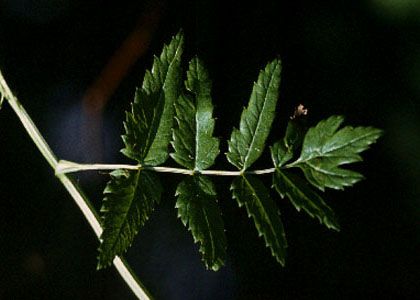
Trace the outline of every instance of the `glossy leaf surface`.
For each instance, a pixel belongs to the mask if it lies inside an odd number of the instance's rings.
[[[176,162],[185,167],[192,170],[203,170],[213,165],[215,159],[219,153],[219,140],[212,136],[214,128],[213,107],[210,94],[211,88],[211,82],[207,72],[202,63],[198,58],[194,58],[190,63],[185,84],[188,92],[182,93],[175,103],[176,118],[178,126],[174,128],[172,145],[175,150],[171,155]]]
[[[155,57],[151,71],[146,71],[142,87],[136,91],[134,103],[133,101],[131,111],[126,113],[126,119],[124,123],[125,133],[122,137],[126,148],[121,150],[123,154],[130,158],[137,160],[141,164],[154,166],[164,163],[168,156],[168,146],[171,138],[174,113],[174,101],[177,99],[180,92],[181,80],[181,56],[183,49],[183,35],[180,33],[173,38],[168,46],[165,46],[160,57]]]
[[[320,222],[329,228],[339,231],[340,227],[332,210],[317,193],[316,194],[305,181],[291,173],[284,170],[276,169],[276,170],[273,176],[273,186],[282,198],[287,197],[299,212],[302,208],[310,217],[316,217]]]
[[[226,257],[226,240],[223,222],[220,210],[217,204],[216,191],[214,186],[210,179],[200,175],[190,176],[183,180],[178,186],[176,193],[177,198],[176,207],[178,210],[178,215],[181,219],[183,223],[191,233],[195,242],[200,244],[199,250],[202,255],[202,258],[207,268],[216,271],[223,265]]]
[[[103,214],[103,232],[101,236],[101,244],[99,248],[99,257],[98,268],[102,268],[111,264],[115,256],[123,254],[132,243],[139,230],[148,219],[156,204],[160,201],[162,190],[158,177],[154,173],[147,171],[138,171],[116,170],[111,173],[111,179],[108,183],[104,191],[104,198],[101,210]]]
[[[286,252],[287,243],[283,226],[280,217],[280,213],[274,202],[271,198],[268,191],[260,180],[252,176],[241,176],[234,179],[231,188],[233,194],[233,198],[236,199],[240,207],[245,206],[249,217],[253,218],[255,226],[258,232],[259,236],[263,236],[266,246],[270,248],[272,254],[280,264],[284,265]]]
[[[326,187],[336,189],[343,189],[344,187],[351,186],[364,178],[360,173],[339,167],[345,164],[361,161],[362,159],[359,153],[365,150],[381,136],[382,131],[372,127],[355,127],[347,126],[338,130],[344,119],[340,116],[333,116],[320,122],[314,127],[310,128],[305,136],[300,157],[292,165],[301,168],[309,182],[318,188],[323,191]]]
[[[260,157],[264,149],[266,138],[268,137],[272,123],[274,119],[280,82],[281,64],[280,60],[276,59],[267,65],[265,69],[260,72],[257,82],[254,84],[248,107],[244,109],[241,116],[239,130],[234,128],[229,142],[229,150],[227,154],[227,160],[241,170],[245,170]]]

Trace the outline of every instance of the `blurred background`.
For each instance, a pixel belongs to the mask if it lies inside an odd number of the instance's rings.
[[[40,129],[58,157],[79,162],[129,163],[120,153],[123,116],[133,98],[135,86],[140,85],[145,69],[151,66],[153,54],[159,53],[164,43],[182,27],[186,37],[185,61],[197,53],[206,63],[213,81],[213,95],[217,120],[216,135],[226,140],[233,126],[237,126],[242,107],[247,103],[253,82],[266,62],[277,56],[282,57],[283,67],[278,113],[271,141],[282,136],[288,118],[297,104],[302,103],[309,109],[309,121],[313,124],[333,114],[345,115],[348,124],[376,126],[385,130],[385,136],[364,155],[366,161],[356,166],[368,179],[343,192],[328,191],[323,196],[339,217],[342,229],[340,233],[331,232],[303,213],[298,213],[287,201],[274,196],[281,210],[289,245],[286,268],[277,264],[257,234],[244,209],[239,209],[228,193],[229,180],[215,178],[228,237],[228,259],[225,267],[218,272],[206,271],[190,235],[177,218],[173,193],[180,178],[176,175],[163,176],[166,190],[162,201],[126,256],[138,276],[156,299],[369,299],[418,299],[420,292],[420,31],[420,0],[300,1],[262,0],[255,2],[188,0],[85,1],[73,0],[0,0],[0,67],[10,85]],[[5,104],[0,113],[0,299],[135,299],[113,268],[96,272],[97,240],[73,201],[54,177],[53,172],[27,136],[12,110]],[[98,210],[107,175],[91,172],[74,175]],[[221,154],[215,168],[230,168]],[[263,167],[270,163],[266,154],[255,167]],[[228,146],[222,142],[222,153]]]

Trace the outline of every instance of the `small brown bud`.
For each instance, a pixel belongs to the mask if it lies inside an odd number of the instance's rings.
[[[308,112],[308,109],[305,108],[304,105],[300,104],[295,108],[295,110],[293,114],[290,118],[292,120],[302,116],[306,116]]]

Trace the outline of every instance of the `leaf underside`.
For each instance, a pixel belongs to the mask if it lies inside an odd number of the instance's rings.
[[[273,186],[283,199],[286,195],[298,211],[302,209],[309,215],[314,218],[315,217],[323,224],[329,228],[339,231],[340,227],[333,211],[318,194],[313,191],[307,183],[297,176],[284,170],[277,169],[273,175]]]
[[[168,147],[171,137],[171,131],[173,123],[174,110],[173,107],[174,101],[178,98],[181,82],[181,57],[183,49],[183,37],[182,33],[178,33],[171,41],[169,45],[165,46],[160,57],[154,57],[152,71],[146,71],[142,87],[136,90],[135,98],[131,108],[131,112],[126,112],[126,119],[124,123],[125,133],[122,137],[125,145],[121,152],[128,157],[138,161],[141,164],[155,166],[164,163],[168,156]]]
[[[217,204],[216,196],[216,192],[213,184],[209,178],[199,175],[190,176],[185,179],[178,185],[176,193],[177,198],[176,207],[178,210],[178,215],[185,226],[191,231],[194,241],[201,244],[199,250],[202,255],[202,258],[207,268],[216,271],[223,265],[226,257],[226,240],[223,222],[220,210]]]
[[[102,243],[99,248],[99,255],[98,268],[106,267],[111,264],[115,256],[123,254],[132,243],[134,238],[140,229],[148,219],[154,208],[155,204],[159,203],[162,191],[159,179],[154,173],[147,171],[139,171],[117,170],[111,173],[111,179],[108,183],[104,191],[104,198],[101,210],[103,214],[103,232],[101,236]]]
[[[245,170],[261,156],[274,118],[280,82],[281,64],[280,60],[276,59],[267,65],[265,69],[260,72],[257,82],[254,84],[248,107],[244,109],[241,116],[239,130],[234,127],[229,143],[229,150],[227,154],[227,160],[241,170]]]
[[[211,82],[207,72],[202,63],[198,58],[194,58],[190,63],[185,84],[188,92],[181,94],[175,103],[175,109],[177,125],[173,130],[173,138],[172,145],[175,151],[171,156],[176,162],[185,167],[192,170],[204,170],[214,164],[215,159],[219,153],[219,140],[212,136],[214,129],[213,107],[210,94],[211,88]]]
[[[382,131],[372,127],[355,127],[347,126],[338,130],[344,119],[340,116],[333,116],[318,123],[316,126],[309,129],[304,139],[301,154],[297,161],[293,165],[302,169],[307,180],[313,185],[322,191],[326,188],[341,189],[345,187],[350,186],[363,179],[363,175],[354,171],[341,168],[339,166],[346,164],[357,162],[362,160],[359,153],[365,150],[382,135]]]
[[[285,265],[285,259],[287,243],[283,226],[280,217],[280,212],[271,198],[268,191],[259,179],[248,175],[244,175],[234,179],[231,188],[233,194],[233,198],[237,200],[239,206],[241,207],[245,205],[249,217],[253,218],[255,226],[258,232],[259,236],[263,236],[267,247],[271,248],[271,253],[281,265]]]

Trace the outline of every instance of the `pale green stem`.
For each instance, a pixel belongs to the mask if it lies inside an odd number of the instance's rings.
[[[275,172],[275,168],[263,169],[264,170],[237,171],[211,170],[200,170],[202,171],[177,168],[167,167],[156,167],[136,165],[120,164],[81,164],[69,161],[64,160],[60,160],[56,168],[56,174],[60,174],[76,172],[82,171],[97,170],[113,170],[117,169],[138,170],[142,169],[145,170],[149,170],[157,172],[170,173],[174,173],[187,175],[200,174],[204,175],[225,176],[240,176],[243,174],[251,174],[256,175],[269,174]]]
[[[2,98],[6,99],[20,120],[30,137],[49,164],[55,171],[58,165],[58,162],[56,157],[39,131],[28,114],[18,100],[13,94],[0,71],[0,93]],[[83,194],[77,184],[70,179],[65,173],[56,173],[57,177],[72,197],[77,204],[98,238],[99,238],[103,231],[99,221],[99,218],[95,210],[87,198]],[[113,263],[120,275],[136,296],[140,299],[148,299],[152,298],[121,257],[115,257]]]

